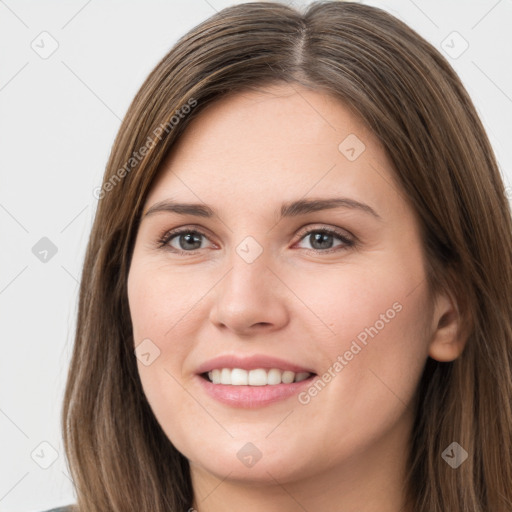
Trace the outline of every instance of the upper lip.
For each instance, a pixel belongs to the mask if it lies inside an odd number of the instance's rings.
[[[214,369],[231,368],[237,368],[249,370],[261,368],[266,369],[278,368],[277,369],[292,371],[296,373],[303,372],[315,373],[310,369],[275,357],[259,354],[248,356],[239,356],[232,354],[218,356],[203,363],[197,369],[198,374],[206,373]]]

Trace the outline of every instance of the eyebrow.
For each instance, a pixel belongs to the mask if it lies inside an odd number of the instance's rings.
[[[382,220],[381,216],[370,206],[364,203],[348,198],[336,198],[306,199],[301,199],[294,201],[286,202],[281,205],[281,209],[280,218],[289,217],[294,217],[318,211],[336,208],[345,208],[359,210],[369,214],[378,219]],[[143,214],[143,218],[145,218],[159,212],[170,212],[182,215],[190,215],[209,218],[214,216],[216,213],[214,209],[203,203],[182,203],[167,199],[153,205]]]

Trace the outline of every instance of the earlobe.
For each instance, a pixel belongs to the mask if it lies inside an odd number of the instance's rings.
[[[454,300],[447,295],[442,294],[437,297],[432,320],[432,331],[428,354],[431,358],[441,362],[449,362],[458,358],[463,352],[466,341],[462,336],[461,321],[461,315]]]

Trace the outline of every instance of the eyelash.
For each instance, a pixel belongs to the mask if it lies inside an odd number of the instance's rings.
[[[349,238],[340,232],[334,229],[325,227],[321,228],[311,229],[302,233],[298,242],[300,242],[308,236],[314,233],[319,233],[332,235],[338,238],[345,245],[330,248],[325,250],[317,249],[304,249],[304,250],[318,254],[322,253],[324,254],[346,250],[356,245],[356,241]],[[182,255],[193,255],[202,249],[198,249],[191,251],[184,251],[170,246],[169,243],[173,238],[182,234],[190,234],[199,235],[209,239],[205,234],[195,229],[189,228],[181,228],[165,232],[158,238],[157,247],[166,250]]]

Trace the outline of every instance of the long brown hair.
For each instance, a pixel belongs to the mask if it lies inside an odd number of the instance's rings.
[[[145,397],[138,374],[127,297],[127,278],[141,209],[162,160],[188,124],[210,103],[232,92],[283,81],[332,94],[354,110],[376,134],[389,154],[402,190],[419,216],[428,264],[428,282],[430,291],[446,290],[456,299],[467,344],[460,358],[443,364],[428,358],[417,394],[415,423],[410,449],[407,495],[416,512],[503,512],[512,510],[512,226],[510,209],[493,151],[473,105],[457,75],[437,50],[406,25],[383,10],[355,3],[315,1],[303,13],[275,2],[246,3],[222,10],[183,36],[148,76],[133,101],[121,125],[106,168],[81,279],[76,337],[65,393],[62,415],[64,443],[80,512],[158,512],[183,511],[192,506],[193,493],[187,459],[175,449],[156,420]],[[469,453],[468,459],[455,470],[442,459],[442,452],[455,441]]]

